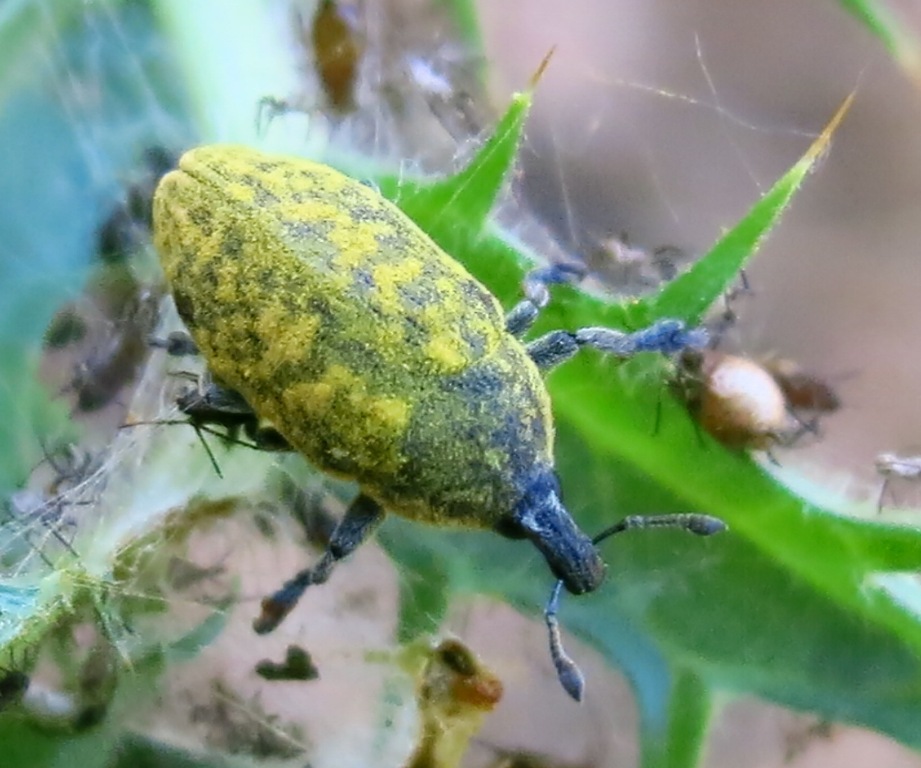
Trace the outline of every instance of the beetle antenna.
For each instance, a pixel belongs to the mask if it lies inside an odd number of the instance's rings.
[[[629,530],[647,528],[679,528],[699,536],[708,536],[727,530],[728,526],[722,520],[708,515],[689,513],[652,516],[629,516],[602,531],[592,538],[592,543],[596,545],[615,535]],[[558,679],[566,692],[577,702],[581,702],[584,693],[585,679],[577,664],[566,652],[563,646],[561,631],[557,617],[563,581],[559,579],[554,586],[544,612],[544,617],[548,632],[550,653]]]
[[[596,535],[592,539],[592,543],[596,545],[616,534],[629,530],[649,528],[675,528],[685,530],[696,535],[707,536],[725,531],[728,526],[720,519],[709,515],[690,513],[679,513],[666,515],[646,516],[636,515],[627,517]]]

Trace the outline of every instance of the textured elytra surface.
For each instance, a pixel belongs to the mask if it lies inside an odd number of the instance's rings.
[[[522,343],[505,332],[503,311],[493,296],[397,209],[371,189],[327,167],[299,159],[269,156],[243,147],[213,146],[191,150],[161,183],[155,197],[154,236],[178,309],[217,379],[237,391],[295,447],[321,469],[357,480],[365,492],[394,512],[436,523],[491,527],[510,512],[535,468],[551,466],[552,426],[548,395]]]

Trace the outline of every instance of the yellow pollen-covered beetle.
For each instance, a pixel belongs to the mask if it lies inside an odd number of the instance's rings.
[[[576,268],[559,265],[532,272],[525,281],[525,299],[506,316],[495,297],[400,211],[371,188],[328,167],[301,159],[268,155],[238,146],[205,146],[190,150],[160,183],[154,200],[154,237],[176,306],[194,341],[182,351],[198,348],[214,380],[208,403],[232,402],[238,415],[242,399],[253,411],[251,435],[271,434],[273,450],[283,441],[321,470],[356,481],[360,489],[317,564],[298,573],[264,603],[255,631],[271,632],[291,610],[307,586],[326,582],[335,564],[357,548],[391,512],[436,525],[491,529],[508,538],[531,540],[567,591],[577,594],[593,591],[602,583],[606,568],[594,544],[617,531],[653,525],[679,527],[704,536],[725,528],[721,522],[701,514],[630,518],[592,540],[581,531],[563,506],[554,466],[551,403],[540,374],[588,346],[623,358],[641,351],[673,352],[706,345],[706,332],[667,319],[632,334],[601,327],[552,332],[527,343],[521,340],[549,299],[548,284],[579,276]],[[572,697],[581,698],[582,677],[560,646],[555,614],[559,583],[547,611],[557,672]]]

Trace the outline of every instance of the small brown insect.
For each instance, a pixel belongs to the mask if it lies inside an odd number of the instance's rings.
[[[293,450],[273,427],[263,425],[246,402],[234,392],[210,384],[202,388],[189,388],[180,393],[176,400],[177,406],[188,418],[188,423],[201,432],[205,426],[214,426],[225,429],[227,439],[231,442],[239,442],[240,429],[258,450],[287,452]]]
[[[315,73],[323,99],[312,98],[305,100],[299,97],[290,98],[267,96],[259,101],[256,122],[259,133],[275,118],[295,111],[310,114],[322,113],[336,121],[354,113],[358,107],[357,91],[359,70],[365,46],[364,41],[358,30],[358,19],[343,10],[343,6],[335,0],[317,0],[313,17],[307,22],[298,9],[294,12],[293,23],[300,44],[313,59],[306,62],[308,71]]]
[[[223,477],[220,467],[215,456],[202,433],[211,434],[229,443],[264,451],[277,452],[288,452],[293,450],[287,442],[273,427],[262,423],[246,402],[235,392],[215,384],[206,376],[198,385],[184,388],[176,397],[176,405],[187,418],[183,420],[164,419],[149,421],[127,421],[121,428],[126,428],[144,425],[172,425],[187,424],[195,430],[217,475]],[[198,353],[192,341],[183,334],[172,334],[165,340],[153,338],[149,339],[151,346],[165,348],[168,354],[179,356]],[[247,439],[240,438],[240,431]]]
[[[789,414],[787,401],[781,388],[772,375],[762,366],[748,358],[709,350],[686,350],[680,357],[680,372],[674,388],[704,430],[727,447],[743,449],[766,449],[797,434],[798,422]]]
[[[343,12],[337,0],[319,0],[310,27],[310,37],[317,74],[330,109],[341,115],[351,112],[356,108],[356,88],[358,71],[364,46],[351,20]]]
[[[479,729],[486,714],[494,708],[501,698],[503,691],[502,683],[462,642],[448,638],[429,652],[417,693],[421,722],[421,732],[419,743],[404,768],[455,768],[459,765],[471,738]]]
[[[826,413],[834,412],[840,408],[841,400],[834,388],[825,380],[814,374],[807,372],[795,361],[785,358],[773,358],[764,361],[764,366],[774,378],[784,395],[790,408],[797,410],[812,411]]]
[[[67,306],[56,313],[45,331],[43,339],[43,346],[48,349],[60,349],[80,341],[86,336],[88,329],[86,320],[80,314],[75,306]]]
[[[279,663],[266,659],[259,662],[256,666],[255,671],[259,676],[268,681],[305,681],[314,680],[319,677],[319,672],[307,650],[295,645],[289,645],[286,651],[285,661]]]
[[[790,444],[806,432],[817,433],[816,420],[804,421],[799,412],[827,413],[837,410],[841,404],[838,395],[826,381],[805,371],[794,361],[778,357],[758,359],[722,352],[715,349],[738,320],[734,305],[738,297],[753,294],[746,272],[742,271],[737,285],[724,294],[722,311],[707,325],[711,340],[709,349],[685,349],[678,360],[678,371],[672,383],[672,390],[687,406],[697,423],[716,440],[730,448],[768,451],[775,443]]]
[[[145,288],[137,284],[137,294],[127,302],[120,316],[105,335],[95,343],[88,354],[76,364],[71,380],[63,391],[73,391],[76,395],[76,409],[84,414],[108,406],[135,376],[148,351],[146,337],[155,319],[157,297]]]
[[[153,193],[160,178],[174,167],[177,159],[175,155],[163,147],[154,146],[145,149],[140,165],[142,169],[134,180],[126,187],[125,195],[101,226],[97,232],[98,254],[101,261],[107,264],[120,263],[149,239],[151,227]]]

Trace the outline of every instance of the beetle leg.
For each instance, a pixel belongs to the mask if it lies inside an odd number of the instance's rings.
[[[548,333],[527,344],[526,349],[529,355],[540,370],[549,370],[572,358],[581,348],[574,334],[567,331],[557,330]]]
[[[635,332],[625,332],[603,327],[585,327],[574,332],[562,331],[553,331],[527,344],[528,353],[539,368],[547,370],[571,358],[583,347],[590,347],[605,353],[625,358],[640,352],[660,352],[664,354],[674,354],[689,348],[704,348],[709,342],[709,335],[705,328],[697,327],[688,329],[682,320],[666,318],[658,321],[646,328]]]
[[[552,284],[566,284],[580,280],[585,275],[585,267],[575,264],[557,264],[533,270],[526,275],[523,284],[524,299],[506,315],[506,331],[515,336],[520,336],[532,326],[541,311],[549,302],[550,297],[548,286]]]
[[[644,329],[629,333],[603,327],[585,327],[574,332],[553,331],[527,345],[528,352],[539,368],[546,370],[554,367],[574,356],[585,345],[620,357],[628,357],[638,352],[651,351],[672,354],[688,349],[702,349],[710,344],[710,336],[705,328],[687,328],[682,320],[664,318]],[[556,264],[534,270],[526,275],[523,285],[524,299],[506,315],[506,331],[518,338],[532,327],[542,309],[550,302],[549,285],[577,282],[585,275],[585,267],[575,264]]]
[[[886,491],[887,491],[891,475],[885,474],[881,485],[877,503],[877,516],[882,513],[884,504]]]
[[[659,352],[667,355],[681,352],[688,348],[697,349],[706,347],[709,342],[709,334],[705,328],[701,327],[688,328],[683,321],[671,318],[664,318],[641,330],[629,333],[625,333],[604,327],[588,327],[576,330],[574,334],[578,343],[582,346],[589,346],[604,352],[626,357],[641,352]]]
[[[274,630],[295,606],[308,586],[326,582],[336,564],[357,549],[383,521],[386,513],[377,502],[362,493],[352,503],[342,520],[334,530],[325,553],[313,567],[301,570],[272,595],[262,601],[262,612],[253,625],[257,634],[265,634]]]

